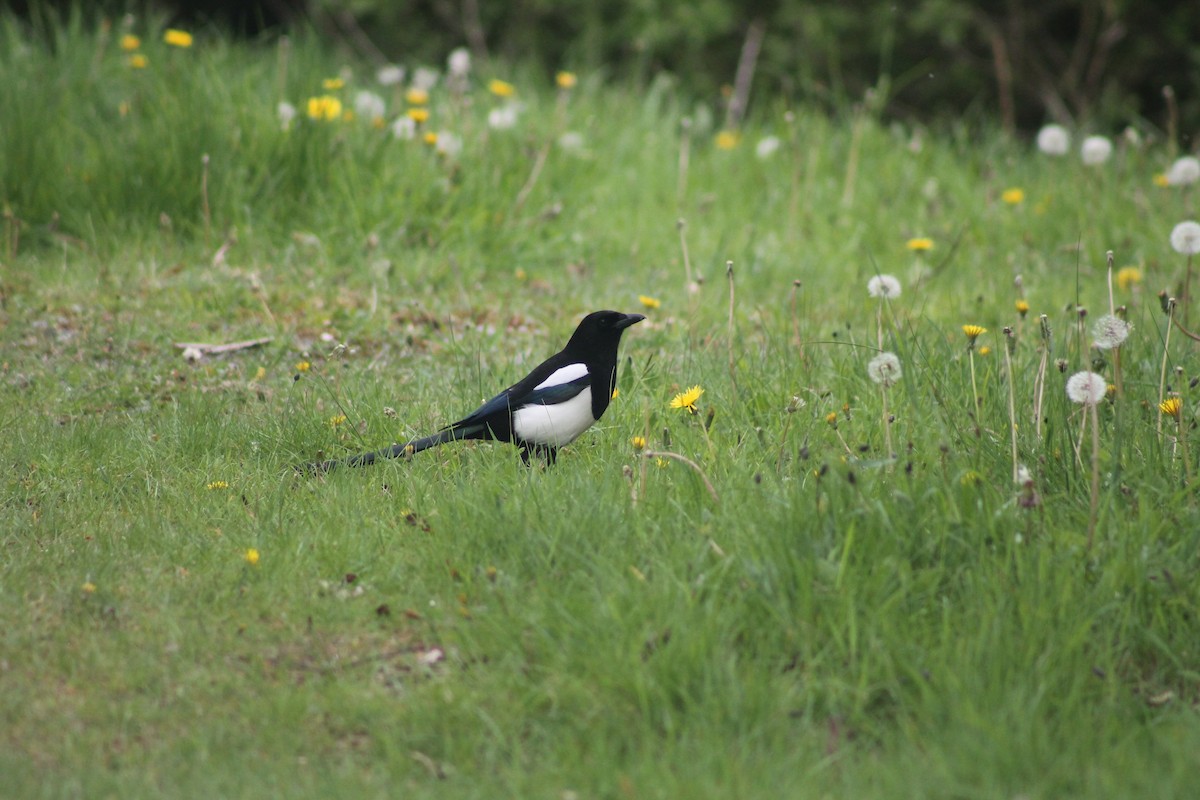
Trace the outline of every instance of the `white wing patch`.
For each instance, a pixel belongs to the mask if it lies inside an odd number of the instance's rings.
[[[558,369],[549,376],[543,381],[534,387],[534,391],[569,383],[584,377],[588,374],[586,365],[582,363],[574,363]]]
[[[585,387],[578,395],[566,401],[550,405],[534,404],[516,410],[513,414],[513,431],[517,438],[529,443],[554,447],[561,447],[571,442],[596,422],[592,414],[591,387]],[[586,373],[586,368],[581,365],[571,365],[555,371],[539,388],[576,379]],[[550,383],[561,373],[567,373],[578,368],[573,377]]]

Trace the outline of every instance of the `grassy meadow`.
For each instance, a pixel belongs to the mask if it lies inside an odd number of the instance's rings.
[[[171,43],[151,20],[97,27],[70,19],[32,33],[6,17],[0,20],[0,398],[0,795],[15,797],[283,796],[601,798],[755,797],[1190,798],[1200,777],[1200,513],[1195,492],[1198,344],[1170,326],[1157,293],[1178,294],[1189,262],[1170,243],[1174,226],[1198,216],[1196,186],[1161,185],[1178,149],[1147,123],[1131,120],[1131,132],[1079,130],[1059,158],[979,126],[910,127],[876,119],[869,104],[831,115],[760,98],[736,133],[724,129],[719,98],[692,101],[666,76],[646,86],[611,85],[584,69],[555,77],[516,65],[476,64],[461,79],[443,72],[422,98],[415,63],[400,82],[382,86],[373,66],[332,53],[307,36],[247,45],[201,29]],[[459,444],[366,470],[298,477],[291,464],[378,448],[454,421],[558,349],[584,313],[603,307],[648,315],[622,341],[618,396],[603,420],[544,468],[525,468],[509,445]],[[1120,308],[1132,329],[1119,348],[1096,349],[1095,320]],[[1073,403],[1066,381],[1081,370],[1103,376],[1098,403]],[[1079,142],[1091,132],[1114,134],[1111,158],[1085,166]],[[179,346],[269,339],[263,347],[186,354]],[[1171,313],[1200,329],[1200,302]],[[883,350],[897,356],[889,373],[867,367]],[[694,414],[670,401],[698,385]]]

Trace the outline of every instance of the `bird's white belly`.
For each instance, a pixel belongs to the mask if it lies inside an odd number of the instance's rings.
[[[513,431],[518,439],[534,444],[543,445],[557,448],[570,443],[597,421],[592,414],[591,389],[585,387],[578,395],[564,402],[550,405],[535,404],[519,409],[513,413]]]

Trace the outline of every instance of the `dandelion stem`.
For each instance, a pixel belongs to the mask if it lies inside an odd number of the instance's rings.
[[[980,407],[982,398],[979,395],[976,383],[976,374],[974,360],[974,348],[972,347],[968,352],[969,359],[972,393],[972,405],[975,410]]]
[[[1018,479],[1018,457],[1017,426],[1015,418],[1015,400],[1014,377],[1011,359],[1011,349],[1009,345],[1012,341],[1012,329],[1005,328],[1006,340],[1004,349],[1006,369],[1008,380],[1008,400],[1010,423],[1011,449],[1013,480],[1015,484]]]
[[[681,124],[681,137],[678,164],[677,195],[677,208],[683,209],[686,197],[690,156],[691,130],[690,118],[685,118]]]
[[[1043,404],[1046,374],[1051,346],[1051,333],[1047,316],[1043,314],[1040,318],[1040,327],[1043,344],[1041,357],[1035,383],[1034,419],[1036,439],[1040,444],[1042,433]]]
[[[676,223],[680,238],[680,242],[685,271],[686,289],[690,290],[693,285],[693,279],[691,266],[685,231],[686,227],[686,222],[684,218],[679,218]]]
[[[211,249],[211,218],[208,194],[208,182],[210,157],[206,152],[202,157],[202,179],[201,184],[202,206],[202,211],[205,228],[205,241],[206,249]]]
[[[719,503],[719,498],[711,482],[698,464],[690,459],[680,454],[668,451],[659,451],[645,450],[643,453],[644,458],[650,458],[659,457],[668,458],[679,461],[689,467],[696,472],[703,482],[707,490],[715,503]]]
[[[1172,327],[1172,318],[1175,305],[1174,298],[1168,298],[1167,303],[1167,330],[1164,339],[1164,346],[1163,355],[1160,372],[1160,381],[1158,398],[1160,405],[1165,399],[1165,378],[1166,374],[1169,350],[1169,343]],[[1157,433],[1161,437],[1162,432],[1162,419],[1160,414],[1157,423]]]
[[[881,385],[883,426],[884,426],[886,451],[887,457],[890,460],[894,459],[892,436],[890,428],[890,418],[888,404],[888,391],[886,387]]]
[[[1109,299],[1109,311],[1110,315],[1115,315],[1115,307],[1113,289],[1113,276],[1114,254],[1112,250],[1108,250],[1106,254],[1107,266],[1107,284]]]
[[[1190,286],[1192,262],[1192,256],[1190,253],[1187,258],[1184,284],[1181,301],[1183,308],[1183,321],[1184,327],[1190,328],[1189,321],[1190,299]]]
[[[736,390],[737,383],[736,379],[734,350],[735,338],[734,312],[735,308],[735,286],[733,262],[729,259],[726,263],[729,291],[728,328],[728,364],[731,381]]]
[[[516,197],[513,210],[515,214],[521,210],[537,182],[548,157],[551,147],[551,141],[547,141],[537,154],[529,176]]]
[[[1094,534],[1097,523],[1100,481],[1099,452],[1098,403],[1089,403],[1092,425],[1092,475],[1088,533],[1087,550],[1091,550],[1094,540]]]
[[[1178,437],[1185,469],[1185,485],[1190,486],[1192,481],[1189,454],[1186,435],[1186,429],[1182,411],[1176,416],[1178,427]]]

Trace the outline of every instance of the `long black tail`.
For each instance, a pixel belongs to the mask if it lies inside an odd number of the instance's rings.
[[[471,437],[471,432],[461,428],[446,428],[438,433],[401,444],[394,444],[390,447],[377,451],[359,454],[343,460],[331,460],[320,462],[310,462],[296,468],[299,473],[322,473],[330,471],[341,466],[350,467],[372,466],[377,460],[406,457],[445,443]]]

